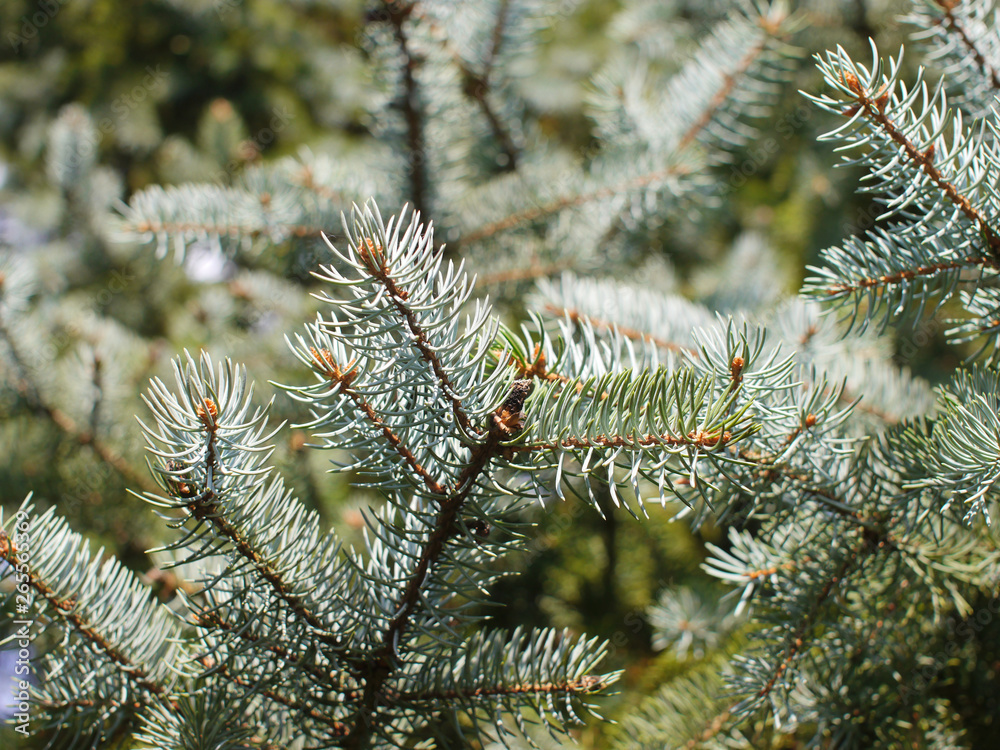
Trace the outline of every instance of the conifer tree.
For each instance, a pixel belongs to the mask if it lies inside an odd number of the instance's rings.
[[[342,158],[310,154],[247,168],[228,183],[170,185],[139,190],[99,234],[178,258],[206,245],[246,263],[275,251],[321,253],[311,302],[288,303],[287,316],[314,317],[288,329],[284,345],[298,364],[283,368],[271,399],[256,396],[254,371],[219,351],[179,354],[168,378],[151,378],[140,419],[150,479],[140,479],[78,420],[55,408],[25,359],[33,270],[20,258],[7,259],[0,289],[0,331],[21,398],[120,473],[172,532],[156,554],[178,594],[164,601],[114,556],[95,551],[53,506],[38,511],[31,496],[0,520],[8,608],[37,632],[30,708],[59,747],[246,748],[545,746],[565,741],[623,677],[605,662],[613,643],[560,628],[498,627],[490,616],[491,593],[532,540],[534,520],[562,505],[590,506],[606,517],[623,508],[638,528],[666,507],[689,528],[723,530],[704,566],[732,595],[668,586],[647,613],[654,645],[695,661],[601,734],[615,747],[983,747],[992,730],[998,563],[996,515],[999,376],[995,368],[1000,252],[995,94],[1000,63],[991,3],[921,2],[907,20],[932,72],[903,66],[903,49],[887,54],[872,41],[867,59],[837,47],[814,57],[823,81],[804,93],[832,122],[827,135],[880,207],[873,227],[824,251],[799,297],[784,300],[746,270],[772,258],[760,237],[745,236],[698,301],[680,296],[671,271],[642,257],[663,229],[722,206],[746,151],[794,78],[806,18],[779,3],[725,8],[682,67],[670,67],[687,29],[665,31],[677,10],[655,2],[630,2],[614,22],[636,42],[596,75],[587,104],[599,146],[575,163],[546,139],[519,84],[517,62],[554,9],[534,0],[463,4],[426,1],[380,3],[364,23],[373,90],[366,102],[379,144]],[[353,541],[324,521],[274,459],[283,426],[274,411],[292,416],[335,469],[377,499],[360,511],[364,529]],[[937,390],[896,363],[886,331],[935,325],[947,314],[951,342],[982,344]],[[78,154],[87,114],[70,108],[50,134],[53,152]],[[70,157],[52,160],[51,178],[80,200],[93,173]],[[591,273],[610,266],[640,268],[641,275]]]

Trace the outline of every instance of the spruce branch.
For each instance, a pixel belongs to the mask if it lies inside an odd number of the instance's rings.
[[[337,675],[310,663],[303,663],[300,656],[273,642],[268,638],[254,633],[244,628],[235,628],[233,624],[222,618],[221,608],[204,608],[192,616],[193,625],[208,632],[221,630],[234,635],[247,643],[249,647],[265,650],[287,665],[296,667],[308,672],[317,684],[325,684],[337,681]],[[209,669],[209,664],[204,661],[211,658],[204,655],[200,660],[203,666]]]
[[[436,564],[443,553],[464,505],[478,478],[489,462],[496,457],[501,441],[508,439],[516,432],[516,423],[512,421],[512,416],[521,412],[530,388],[527,384],[521,383],[515,385],[502,406],[492,416],[485,441],[475,448],[462,472],[457,479],[450,495],[443,500],[431,531],[396,604],[396,613],[378,640],[380,644],[370,660],[364,676],[365,686],[354,725],[345,744],[347,748],[359,747],[368,733],[370,720],[376,709],[380,691],[393,673],[393,663],[397,656],[397,647],[416,609],[421,602],[423,587],[430,568]]]
[[[800,299],[781,306],[768,321],[768,329],[802,361],[813,363],[815,374],[804,374],[805,383],[811,384],[824,372],[828,390],[823,391],[824,398],[839,391],[839,404],[843,407],[853,406],[853,421],[858,434],[881,431],[908,418],[933,413],[935,400],[928,383],[915,376],[905,368],[899,368],[892,360],[893,352],[889,340],[869,334],[855,333],[848,338],[832,316],[825,315],[819,305]]]
[[[683,747],[687,750],[693,750],[703,743],[707,742],[721,733],[728,725],[733,715],[732,710],[733,707],[729,707],[714,716],[706,722],[702,731],[688,741]]]
[[[41,702],[52,706],[54,722],[78,726],[95,740],[114,734],[133,720],[137,711],[156,703],[164,710],[172,710],[173,691],[179,675],[184,675],[185,648],[180,644],[180,627],[168,610],[155,601],[143,585],[114,558],[103,558],[103,548],[93,555],[86,540],[69,530],[65,521],[56,516],[52,507],[38,516],[29,495],[17,513],[0,523],[0,556],[6,563],[2,578],[13,578],[35,593],[35,603],[43,602],[42,619],[61,628],[70,650],[54,649],[42,657],[39,671],[45,678],[38,695]],[[18,638],[16,631],[7,637],[7,641]]]
[[[664,364],[669,367],[679,367],[699,356],[694,332],[699,328],[713,326],[716,321],[707,309],[678,296],[657,294],[636,285],[586,278],[565,272],[556,280],[539,280],[536,293],[528,297],[532,308],[540,313],[532,326],[539,331],[557,328],[559,347],[545,340],[538,343],[549,372],[569,373],[582,378],[605,373],[626,366],[635,370]],[[540,355],[532,353],[525,361],[532,361]],[[531,352],[531,346],[524,345],[524,352]]]
[[[949,107],[942,86],[931,93],[920,70],[912,88],[900,81],[900,58],[889,58],[886,72],[874,44],[871,70],[852,61],[842,48],[816,59],[834,94],[810,98],[820,106],[849,120],[822,138],[843,141],[842,149],[861,153],[847,162],[866,166],[871,189],[888,208],[881,218],[894,217],[893,223],[823,252],[827,268],[812,268],[819,273],[806,281],[806,292],[850,306],[852,323],[860,316],[862,329],[879,313],[884,326],[891,317],[909,317],[921,313],[931,295],[939,295],[938,306],[951,296],[960,283],[978,284],[1000,270],[1000,235],[992,220],[997,204],[992,186],[998,175],[994,141],[984,136],[985,126],[966,128],[960,113]]]
[[[231,550],[240,562],[230,563],[233,571],[246,564],[291,611],[311,628],[311,636],[330,648],[341,659],[351,660],[339,630],[347,625],[326,614],[336,603],[319,601],[308,580],[323,577],[339,546],[333,538],[319,556],[308,545],[308,540],[317,536],[315,514],[307,515],[291,498],[280,479],[265,482],[270,469],[264,463],[272,452],[267,442],[275,433],[266,431],[267,409],[251,408],[252,387],[247,391],[245,373],[228,361],[216,370],[207,352],[197,362],[188,354],[186,364],[174,363],[175,377],[181,397],[172,394],[160,380],[154,380],[145,401],[158,419],[155,429],[142,423],[151,453],[159,458],[158,474],[167,495],[147,495],[146,500],[160,507],[182,510],[195,524],[166,548],[193,550],[196,542],[202,549],[188,552],[188,560],[197,560],[210,551]],[[295,542],[299,549],[274,534],[271,524],[298,529],[301,535]]]
[[[1000,88],[1000,47],[997,43],[995,9],[992,3],[985,0],[965,0],[961,2],[946,0],[934,0],[919,4],[913,13],[904,19],[916,27],[913,37],[927,49],[927,60],[939,64],[946,79],[946,85],[955,102],[973,117],[982,117],[990,114],[992,99]]]
[[[769,701],[773,690],[778,682],[807,644],[806,635],[818,616],[820,609],[836,588],[843,585],[852,567],[860,564],[859,556],[868,546],[866,541],[846,556],[838,569],[826,580],[813,599],[812,605],[798,624],[795,630],[788,636],[783,655],[773,668],[766,682],[752,698],[750,702],[734,707],[733,712],[738,713],[751,710],[752,706],[762,701]]]
[[[518,727],[525,731],[524,707],[529,707],[551,730],[568,719],[579,721],[575,707],[579,701],[610,683],[618,675],[598,676],[591,672],[605,653],[596,640],[574,637],[567,632],[547,628],[531,632],[518,628],[512,632],[496,631],[480,633],[458,648],[446,653],[422,670],[416,678],[414,688],[399,697],[417,712],[428,710],[430,702],[442,699],[459,706],[475,725],[487,717],[502,712],[514,714]],[[496,728],[502,738],[506,730],[501,726]],[[512,652],[518,655],[513,658],[505,657]]]
[[[303,163],[300,168],[293,174],[292,183],[313,194],[322,201],[337,205],[345,204],[350,201],[343,192],[326,185],[318,183],[312,166],[308,163]]]
[[[121,672],[139,689],[155,696],[162,696],[167,688],[152,679],[148,673],[124,654],[120,646],[112,642],[105,634],[77,612],[79,601],[77,593],[66,599],[60,597],[53,588],[37,575],[28,572],[27,577],[27,584],[51,607],[66,613],[60,617],[71,625],[77,636],[88,642],[109,660],[117,665]],[[25,563],[19,556],[16,546],[10,544],[10,551],[3,556],[7,563],[16,569],[30,570],[30,566]],[[92,701],[86,704],[93,705]]]
[[[582,206],[592,202],[604,200],[628,192],[646,188],[674,177],[685,176],[688,172],[688,167],[682,162],[645,174],[634,177],[616,185],[605,187],[586,193],[562,196],[544,204],[523,210],[479,227],[461,236],[457,241],[460,246],[482,241],[502,232],[529,224],[538,220],[565,210]]]
[[[666,144],[654,144],[660,166],[648,171],[631,174],[621,180],[580,192],[555,197],[465,231],[457,241],[461,245],[475,243],[507,231],[524,226],[566,210],[657,187],[688,175],[701,166],[691,160],[693,147],[704,139],[726,142],[740,140],[737,135],[739,114],[744,107],[750,109],[753,101],[768,98],[767,85],[753,79],[758,75],[764,81],[774,74],[775,58],[790,54],[791,50],[783,47],[783,41],[792,27],[782,6],[778,2],[755,18],[739,17],[729,25],[719,29],[706,45],[704,53],[678,75],[664,98],[665,108],[676,107],[682,101],[685,116],[692,109],[687,100],[694,100],[701,108],[696,115],[687,118],[686,127]],[[712,50],[725,49],[726,58],[730,53],[723,40],[734,42],[737,37],[736,26],[740,39],[756,39],[742,57],[736,60],[729,69],[719,70],[717,61],[708,59]],[[709,95],[705,91],[705,78],[710,78],[713,89]],[[621,159],[621,153],[607,155],[608,160]],[[673,121],[683,120],[674,112]]]
[[[734,91],[739,81],[748,74],[752,67],[765,51],[769,40],[765,37],[748,51],[732,71],[726,74],[722,81],[720,86],[701,115],[683,134],[679,140],[676,147],[678,151],[683,151],[695,142],[708,127]],[[768,34],[778,33],[780,29],[780,21],[767,21],[761,19],[762,26]]]
[[[958,261],[943,262],[899,270],[894,273],[888,273],[875,277],[861,277],[848,282],[841,282],[829,285],[824,289],[831,298],[861,293],[868,289],[898,285],[925,277],[933,279],[941,279],[942,272],[968,269],[969,266],[984,265],[992,266],[994,262],[990,258],[970,256]]]
[[[852,546],[820,551],[809,543],[820,539],[847,538],[855,534],[841,534],[835,523],[830,523],[815,531],[791,525],[771,529],[765,536],[772,539],[771,544],[734,531],[729,534],[734,545],[729,553],[713,546],[713,556],[705,566],[714,575],[744,586],[738,610],[750,602],[750,592],[759,587],[768,590],[769,597],[755,599],[754,619],[764,626],[752,634],[758,646],[734,659],[735,672],[728,680],[731,689],[741,697],[723,712],[739,720],[745,719],[766,704],[773,716],[776,728],[780,728],[793,712],[788,695],[796,683],[793,673],[798,669],[809,671],[808,665],[797,666],[809,651],[823,648],[824,628],[828,619],[837,615],[828,611],[828,601],[836,590],[845,590],[848,579],[860,572],[866,556],[882,549],[871,544],[867,533],[856,532],[857,543]],[[803,553],[811,549],[821,555],[821,559],[803,557]]]
[[[320,353],[310,346],[310,350],[320,368],[327,376],[331,384],[331,388],[338,387],[340,392],[352,400],[359,411],[373,427],[380,431],[385,439],[406,463],[422,480],[431,494],[443,496],[447,494],[446,488],[433,478],[418,461],[412,452],[366,399],[363,395],[350,387],[350,383],[358,373],[356,369],[349,369],[346,373],[342,372],[340,366],[335,363],[328,349],[323,349]],[[345,369],[351,367],[349,362]]]
[[[254,167],[241,174],[239,184],[232,187],[209,184],[188,184],[164,187],[155,186],[136,192],[121,210],[115,229],[118,240],[145,243],[156,240],[158,257],[164,257],[172,245],[178,259],[183,259],[187,246],[196,241],[207,241],[217,247],[230,249],[246,246],[260,238],[276,244],[292,239],[320,238],[324,226],[331,220],[329,201],[305,201],[289,183],[289,177],[279,167],[273,174],[263,167]]]
[[[581,390],[550,381],[537,384],[528,406],[533,419],[507,451],[522,465],[534,472],[548,467],[556,470],[553,488],[562,499],[564,479],[577,475],[584,479],[590,501],[598,507],[589,479],[594,476],[609,484],[615,505],[622,504],[615,487],[626,483],[641,504],[640,477],[649,478],[661,492],[674,493],[672,475],[697,488],[700,484],[699,461],[712,468],[733,460],[728,447],[752,435],[758,429],[748,418],[748,406],[733,408],[735,392],[715,392],[709,379],[698,380],[688,372],[672,373],[662,369],[634,374],[628,370],[585,381]],[[623,482],[615,477],[615,469],[619,464],[629,478]],[[579,469],[570,468],[577,456],[581,462]],[[710,472],[704,478],[711,484]]]
[[[6,344],[17,375],[17,387],[32,410],[42,414],[69,438],[83,447],[89,448],[104,463],[117,473],[131,485],[147,490],[154,490],[157,486],[149,480],[148,476],[134,468],[123,456],[98,437],[95,430],[97,409],[98,405],[96,400],[92,412],[91,429],[81,429],[69,415],[46,399],[30,371],[19,350],[19,346],[5,320],[0,320],[0,337]]]
[[[1000,239],[996,230],[978,207],[974,206],[968,195],[960,191],[956,184],[948,180],[935,163],[936,144],[932,143],[922,149],[913,142],[896,122],[885,113],[889,94],[883,90],[876,92],[865,91],[854,73],[844,71],[844,82],[855,96],[857,104],[868,118],[881,132],[883,136],[896,144],[914,166],[922,170],[930,179],[941,193],[977,227],[982,235],[991,257],[986,263],[995,268],[1000,261]],[[914,272],[920,274],[925,273],[921,268]]]
[[[535,263],[525,267],[477,275],[476,281],[477,287],[488,287],[522,281],[528,281],[556,276],[571,269],[573,265],[571,261],[567,260],[548,264]]]
[[[385,225],[372,205],[354,211],[354,226],[346,231],[351,246],[346,253],[333,249],[335,255],[355,276],[348,276],[333,266],[324,267],[317,278],[351,293],[356,300],[348,302],[323,293],[319,298],[332,306],[333,318],[321,318],[292,344],[297,356],[322,379],[316,386],[290,389],[294,397],[310,403],[316,417],[310,429],[344,420],[358,436],[347,444],[337,440],[337,446],[356,446],[381,457],[394,456],[387,468],[397,481],[412,482],[414,471],[424,487],[439,499],[456,474],[430,446],[446,438],[460,441],[446,451],[459,450],[459,442],[481,442],[490,431],[479,424],[495,407],[506,372],[500,368],[484,382],[479,382],[492,344],[494,325],[487,306],[479,305],[466,331],[457,328],[457,316],[474,288],[460,268],[447,264],[434,248],[431,229],[420,226],[415,215],[404,232],[401,217]],[[383,372],[390,374],[399,393],[414,394],[402,400],[390,398]],[[411,418],[418,402],[430,406],[415,423]],[[331,376],[342,378],[337,388],[331,388]],[[319,400],[329,403],[329,409],[317,410]],[[385,461],[368,461],[372,468]],[[466,461],[456,454],[458,466]]]
[[[489,126],[492,135],[506,159],[501,171],[516,171],[519,154],[519,150],[508,127],[492,102],[493,90],[492,76],[496,59],[501,50],[510,13],[511,0],[499,0],[487,47],[477,67],[469,64],[451,42],[447,34],[420,8],[416,8],[419,15],[427,22],[438,37],[438,42],[446,49],[459,72],[462,80],[461,88],[464,95],[474,101]]]
[[[973,38],[973,34],[964,26],[965,18],[960,18],[956,12],[957,3],[953,3],[948,0],[936,0],[936,3],[943,12],[939,22],[949,33],[954,34],[960,44],[970,55],[981,73],[988,79],[995,90],[1000,91],[1000,75],[986,59],[987,53],[977,45],[982,41]]]
[[[1000,290],[990,287],[975,289],[974,292],[962,291],[960,297],[963,306],[971,317],[967,319],[949,319],[948,323],[953,326],[945,332],[947,336],[956,345],[981,339],[980,349],[970,356],[970,360],[978,359],[983,353],[989,352],[989,362],[996,364],[997,346],[1000,341]]]
[[[479,431],[470,421],[437,353],[433,350],[416,311],[408,302],[410,294],[394,276],[394,270],[387,264],[381,246],[377,246],[370,237],[357,238],[360,249],[359,256],[371,278],[383,286],[398,314],[405,320],[406,326],[414,344],[419,351],[421,358],[430,365],[437,379],[441,393],[451,404],[452,412],[458,424],[468,433],[475,433]],[[421,241],[426,245],[431,246],[429,226],[428,233]],[[413,224],[419,223],[420,213],[416,212],[413,218]],[[407,241],[405,235],[402,241]]]
[[[431,659],[429,647],[460,648],[468,603],[481,597],[481,575],[473,567],[504,549],[490,550],[491,526],[503,526],[512,506],[497,501],[499,486],[493,475],[511,461],[508,447],[524,428],[525,404],[532,387],[529,380],[514,380],[502,352],[494,357],[498,324],[481,304],[462,327],[457,320],[465,308],[473,285],[460,269],[447,264],[433,246],[431,228],[421,226],[416,215],[406,224],[397,217],[385,224],[374,205],[354,209],[345,233],[350,245],[344,250],[332,249],[337,263],[323,268],[317,277],[343,294],[321,293],[318,297],[330,306],[330,316],[323,315],[291,344],[300,360],[309,366],[318,382],[309,386],[285,386],[294,397],[308,404],[315,418],[305,426],[317,431],[327,447],[350,448],[357,458],[342,469],[358,468],[380,477],[377,483],[389,500],[384,510],[369,519],[368,559],[350,553],[345,561],[364,586],[357,612],[373,606],[379,614],[359,635],[360,659],[350,666],[352,687],[346,691],[344,747],[356,747],[393,731],[392,707],[405,695],[416,695],[414,658]]]
[[[348,729],[344,724],[328,716],[319,710],[296,699],[269,687],[261,687],[255,680],[251,680],[232,673],[225,664],[215,664],[211,657],[203,656],[197,660],[205,669],[205,675],[219,674],[229,682],[244,690],[264,697],[312,720],[328,727],[328,735],[332,738],[347,736]]]
[[[939,393],[940,417],[932,423],[929,435],[918,429],[908,429],[900,447],[922,470],[909,474],[907,486],[913,489],[930,487],[938,496],[938,501],[945,510],[955,501],[966,507],[965,521],[982,514],[989,520],[991,508],[997,496],[997,483],[1000,479],[1000,461],[996,449],[996,435],[1000,433],[1000,420],[997,416],[1000,406],[997,395],[1000,390],[1000,375],[994,370],[975,365],[971,370],[959,372]]]

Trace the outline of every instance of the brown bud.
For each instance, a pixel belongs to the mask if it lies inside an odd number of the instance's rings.
[[[292,432],[289,437],[289,447],[292,452],[298,452],[305,448],[307,440],[306,433],[297,430]]]
[[[735,356],[732,361],[730,370],[733,383],[737,385],[742,382],[742,371],[745,364],[744,358],[740,356]]]
[[[185,479],[169,474],[165,476],[165,481],[168,489],[172,495],[185,499],[194,497],[199,494],[196,485]],[[167,461],[166,469],[171,472],[179,472],[185,468],[184,464],[174,460]]]
[[[363,238],[360,244],[359,252],[359,256],[366,269],[373,274],[384,274],[387,270],[382,246],[377,244],[370,238]]]
[[[523,411],[524,402],[533,390],[533,382],[529,379],[520,379],[515,381],[510,392],[504,402],[494,415],[494,421],[501,431],[509,435],[513,435],[520,431],[524,425],[525,415]]]
[[[843,82],[847,85],[849,89],[859,97],[863,95],[863,89],[856,75],[848,71],[844,71],[842,78]]]
[[[886,87],[876,98],[876,105],[880,113],[883,113],[885,109],[889,99],[889,92]]]
[[[217,407],[213,400],[207,398],[202,402],[204,403],[196,408],[196,415],[204,422],[208,422],[206,414],[210,416],[213,422],[218,413]]]

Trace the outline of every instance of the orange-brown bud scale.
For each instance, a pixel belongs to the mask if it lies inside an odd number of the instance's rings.
[[[211,426],[218,414],[218,409],[213,400],[207,398],[203,400],[203,404],[196,407],[196,414],[206,426]]]
[[[856,96],[860,97],[864,95],[864,91],[856,75],[845,70],[842,77],[843,81],[847,86]]]
[[[532,363],[529,365],[522,365],[522,377],[529,378],[537,377],[542,379],[547,375],[546,364],[546,358],[540,344],[536,344],[532,354]]]
[[[331,382],[331,388],[339,384],[342,389],[349,388],[358,374],[357,368],[351,366],[355,363],[353,359],[343,370],[334,360],[331,353],[327,348],[317,351],[314,347],[310,347],[310,353],[322,372]]]
[[[734,385],[739,385],[742,381],[742,371],[745,364],[744,358],[740,356],[737,356],[732,359],[730,370],[732,380]]]
[[[360,247],[359,256],[368,271],[374,275],[386,274],[387,270],[382,245],[376,245],[371,238],[363,238]]]
[[[310,347],[309,350],[314,360],[324,374],[329,374],[337,367],[328,349],[324,349],[317,351],[314,347]]]
[[[503,432],[509,435],[512,435],[521,430],[524,424],[524,412],[519,412],[513,413],[503,408],[500,413],[495,417],[496,422]]]
[[[883,114],[889,100],[889,93],[888,88],[883,88],[881,92],[876,97],[875,102],[879,112]]]

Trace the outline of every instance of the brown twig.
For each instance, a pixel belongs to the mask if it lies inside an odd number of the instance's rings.
[[[411,50],[408,36],[404,24],[414,10],[415,3],[406,3],[399,0],[385,0],[386,17],[391,27],[404,62],[402,71],[403,83],[403,93],[399,104],[406,126],[406,141],[409,158],[408,168],[410,181],[410,191],[409,198],[417,212],[428,219],[428,183],[425,165],[426,155],[423,116],[419,104],[419,88],[416,78],[416,72],[419,62]]]
[[[388,266],[383,249],[370,239],[365,237],[362,241],[362,249],[359,255],[369,274],[383,285],[388,293],[388,298],[405,323],[410,334],[412,343],[418,350],[422,358],[429,364],[439,383],[442,396],[451,404],[452,412],[458,424],[467,435],[481,435],[482,431],[472,423],[465,411],[460,400],[455,394],[455,389],[434,349],[431,345],[414,311],[406,302],[410,294],[398,285],[392,274],[392,269]]]
[[[273,228],[252,227],[243,225],[217,224],[205,224],[194,222],[164,222],[144,220],[134,224],[125,226],[133,231],[142,233],[169,234],[194,233],[233,237],[244,236],[254,237],[273,234]],[[296,237],[320,237],[324,228],[309,225],[286,224],[278,226]]]
[[[686,353],[697,358],[698,352],[694,348],[659,338],[648,332],[623,326],[573,309],[547,304],[544,309],[548,312],[568,318],[574,322],[584,321],[596,328],[609,330],[613,328],[626,338],[638,341],[647,341],[664,350]]]
[[[485,440],[473,449],[468,462],[451,489],[451,493],[440,503],[437,516],[414,567],[403,586],[396,608],[396,613],[380,637],[381,646],[359,668],[364,687],[354,725],[343,746],[348,750],[363,747],[370,730],[368,722],[375,710],[384,685],[396,669],[396,647],[421,599],[421,593],[428,575],[443,553],[464,504],[475,484],[476,480],[498,453],[502,441],[513,436],[520,427],[519,416],[530,389],[530,382],[518,381],[503,404],[492,416]]]
[[[385,439],[397,453],[423,481],[428,490],[435,495],[445,495],[447,491],[417,460],[413,453],[385,422],[361,393],[350,386],[358,372],[348,364],[343,369],[333,361],[331,353],[326,349],[318,350],[310,347],[313,358],[322,372],[331,383],[331,387],[339,387],[339,391],[348,397],[372,425],[379,430]]]
[[[472,699],[498,696],[531,694],[540,695],[569,694],[574,695],[593,691],[603,685],[602,679],[595,675],[586,675],[579,679],[553,683],[524,683],[516,685],[500,685],[472,688],[468,690],[446,690],[422,693],[399,693],[397,699],[416,702],[423,701],[434,702],[453,701],[457,698]]]
[[[891,274],[887,274],[876,277],[865,277],[851,283],[838,283],[827,288],[827,295],[834,296],[851,293],[865,289],[896,284],[916,278],[934,276],[942,271],[964,268],[969,265],[986,265],[997,268],[997,261],[987,257],[971,256],[959,261],[950,261],[920,266],[914,269],[905,269]]]

